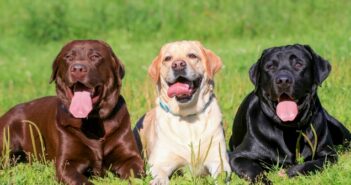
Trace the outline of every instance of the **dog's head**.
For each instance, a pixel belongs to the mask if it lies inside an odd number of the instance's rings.
[[[218,72],[222,65],[220,58],[211,51],[203,47],[201,43],[197,41],[179,41],[177,42],[169,43],[163,46],[160,51],[158,56],[153,61],[149,69],[149,74],[155,83],[157,84],[160,101],[162,101],[168,105],[171,112],[184,116],[196,113],[202,110],[212,95],[213,91],[213,78],[216,72]]]
[[[74,117],[81,118],[87,117],[89,113],[94,112],[98,113],[101,118],[107,118],[117,103],[124,74],[124,69],[123,65],[114,53],[109,45],[102,41],[94,40],[75,40],[65,45],[55,59],[52,67],[53,69],[51,81],[55,81],[57,95]]]
[[[314,52],[308,45],[302,45],[297,44],[285,46],[269,48],[264,51],[257,63],[252,66],[249,73],[251,81],[254,83],[257,92],[260,97],[267,112],[280,123],[284,125],[299,124],[309,113],[311,105],[313,102],[316,95],[317,86],[321,84],[327,77],[331,71],[331,67],[328,61],[325,60]]]

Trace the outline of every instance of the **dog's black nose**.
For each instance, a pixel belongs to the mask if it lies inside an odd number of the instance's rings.
[[[87,71],[87,67],[85,65],[81,64],[73,64],[70,68],[70,72],[72,76],[72,77],[77,79],[81,78],[86,75]]]
[[[187,65],[185,61],[181,60],[177,60],[173,62],[172,65],[172,69],[175,71],[181,71],[185,69]]]
[[[278,86],[288,86],[292,84],[292,78],[287,75],[281,75],[277,76],[275,81]]]

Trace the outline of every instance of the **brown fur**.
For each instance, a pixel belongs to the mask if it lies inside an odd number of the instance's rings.
[[[39,128],[44,140],[46,158],[56,160],[56,173],[58,180],[68,184],[92,184],[84,174],[103,175],[105,170],[109,169],[122,178],[129,178],[132,173],[137,176],[143,173],[143,162],[137,150],[136,144],[131,131],[130,118],[125,101],[120,94],[121,85],[121,81],[124,75],[124,67],[107,44],[101,41],[89,40],[82,41],[73,41],[64,46],[56,58],[53,64],[53,68],[52,81],[55,81],[57,96],[45,97],[22,104],[16,106],[6,113],[0,119],[0,148],[2,148],[3,130],[8,127],[10,128],[10,140],[11,156],[17,156],[20,154],[33,154],[33,148],[29,132],[29,126],[22,120],[28,120],[34,122]],[[82,63],[87,66],[88,71],[81,82],[88,86],[94,87],[98,85],[102,86],[99,98],[93,105],[93,111],[89,114],[87,118],[81,119],[75,118],[67,111],[72,97],[68,97],[69,86],[76,81],[71,75],[69,71],[70,65],[77,62]],[[98,60],[94,61],[90,58],[92,51],[97,53],[101,56]],[[41,153],[40,145],[37,132],[35,133],[36,143],[38,153]],[[76,53],[72,58],[69,53]]]

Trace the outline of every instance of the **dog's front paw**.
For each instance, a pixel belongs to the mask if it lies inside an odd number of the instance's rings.
[[[287,175],[290,177],[294,177],[300,175],[302,170],[303,170],[304,166],[305,165],[297,165],[290,167],[287,171]]]
[[[150,184],[151,185],[168,185],[169,184],[169,180],[170,179],[166,178],[157,177],[151,181]]]

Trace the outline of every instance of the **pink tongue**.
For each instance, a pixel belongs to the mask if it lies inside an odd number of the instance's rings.
[[[188,84],[178,82],[174,84],[168,88],[168,90],[167,95],[171,98],[175,96],[186,95],[190,95],[192,90],[190,89]]]
[[[80,92],[79,90],[79,92],[75,92],[70,105],[69,110],[72,115],[76,118],[86,118],[91,111],[92,109],[92,100],[90,96],[90,92],[84,91]]]
[[[280,102],[279,102],[276,109],[276,113],[280,119],[284,122],[289,121],[293,121],[296,117],[298,113],[298,109],[297,104],[293,101],[282,101]]]

